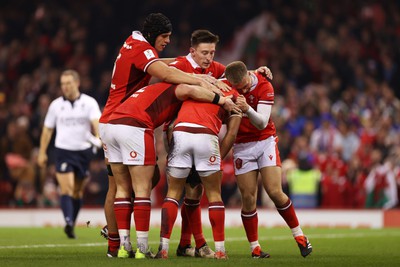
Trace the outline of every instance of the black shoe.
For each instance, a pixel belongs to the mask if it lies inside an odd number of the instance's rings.
[[[305,236],[297,236],[296,238],[295,236],[295,241],[296,241],[300,250],[302,256],[305,257],[309,255],[312,251],[312,246],[307,237]]]
[[[118,255],[118,250],[113,251],[112,252],[108,246],[107,255],[107,257],[112,258],[116,258]]]
[[[252,254],[252,258],[270,258],[270,254],[266,253],[267,252],[262,251],[260,246],[257,246],[257,247],[253,249]]]
[[[184,247],[182,247],[178,245],[178,247],[176,251],[176,255],[178,256],[189,257],[194,257],[195,255],[195,249],[190,245],[188,245]]]
[[[106,224],[101,230],[100,235],[102,236],[106,239],[107,239],[109,238],[108,233],[108,227]]]
[[[68,237],[68,238],[72,239],[75,239],[76,237],[74,231],[74,227],[70,225],[67,224],[64,229],[64,231]]]

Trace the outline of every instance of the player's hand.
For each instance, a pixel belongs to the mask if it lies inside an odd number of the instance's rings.
[[[264,66],[262,66],[260,67],[255,71],[259,73],[266,78],[271,81],[273,80],[273,76],[271,71],[268,67]]]
[[[39,167],[46,167],[47,161],[48,161],[48,157],[46,153],[43,153],[39,152],[37,160],[37,163]]]
[[[86,133],[86,138],[93,146],[97,148],[101,148],[102,147],[102,143],[100,139],[89,132]]]
[[[246,99],[243,95],[239,95],[236,100],[236,104],[244,114],[245,113],[248,111],[249,107],[249,106],[246,101]]]
[[[217,94],[222,95],[221,89],[220,91],[215,85],[214,85],[210,83],[203,79],[200,79],[200,84],[199,84],[200,86],[205,88]]]
[[[220,80],[216,80],[216,83],[215,84],[221,91],[226,92],[230,91],[232,88],[228,85]]]
[[[226,111],[234,113],[240,113],[241,111],[241,109],[233,102],[232,98],[233,96],[231,95],[226,97],[221,97],[220,99],[220,103],[219,103]]]
[[[219,89],[215,86],[208,82],[202,79],[200,83],[200,87],[201,86],[221,96],[222,94],[223,96],[223,94],[220,89]]]

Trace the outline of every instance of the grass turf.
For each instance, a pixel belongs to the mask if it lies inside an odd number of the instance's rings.
[[[307,259],[301,256],[289,229],[285,228],[259,228],[260,242],[264,250],[271,254],[271,259],[252,259],[248,243],[243,228],[226,228],[226,247],[229,257],[228,261],[219,261],[212,259],[205,259],[176,257],[175,252],[178,243],[179,233],[179,227],[174,229],[170,244],[169,259],[165,260],[152,260],[118,259],[106,257],[107,243],[100,235],[100,227],[77,227],[75,231],[78,238],[74,240],[67,239],[61,227],[57,228],[0,228],[0,265],[4,267],[33,266],[83,266],[87,267],[96,266],[175,266],[258,266],[309,266],[399,266],[400,260],[400,229],[349,229],[327,228],[307,228],[303,229],[313,245],[313,252]],[[155,253],[158,246],[159,231],[156,227],[150,231],[150,245]],[[209,244],[213,248],[211,229],[207,228],[204,231]]]

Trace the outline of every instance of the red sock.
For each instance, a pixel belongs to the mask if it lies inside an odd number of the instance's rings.
[[[185,198],[183,207],[184,206],[186,206],[186,210],[187,218],[190,223],[191,234],[192,233],[193,233],[197,249],[203,246],[206,242],[202,230],[202,224],[201,215],[200,200],[187,199]]]
[[[120,238],[118,233],[109,233],[108,236],[108,247],[110,251],[115,251],[119,249],[120,243]]]
[[[134,219],[135,223],[136,231],[149,231],[150,218],[151,208],[151,203],[150,198],[144,198],[136,197],[134,201]]]
[[[244,228],[249,242],[253,242],[258,240],[258,216],[256,208],[254,211],[248,212],[241,211],[241,216]]]
[[[123,230],[130,230],[131,223],[131,219],[132,207],[131,198],[115,198],[114,205],[114,210],[118,229]]]
[[[214,239],[215,242],[222,241],[224,241],[224,234],[225,214],[225,210],[224,203],[222,202],[211,202],[213,203],[209,203],[209,218],[212,228],[213,235]]]
[[[188,218],[187,211],[187,207],[184,202],[184,204],[181,207],[181,216],[182,220],[181,227],[181,236],[179,246],[181,247],[185,247],[191,244],[191,235],[192,231],[191,230],[191,226]]]
[[[164,199],[164,202],[162,206],[161,227],[160,237],[167,238],[169,239],[171,235],[173,226],[175,222],[177,216],[179,203],[176,199],[170,198],[169,198],[168,197]]]
[[[278,211],[287,224],[291,229],[296,227],[299,226],[298,218],[297,217],[292,203],[290,199],[288,199],[288,201],[281,207],[276,207]]]

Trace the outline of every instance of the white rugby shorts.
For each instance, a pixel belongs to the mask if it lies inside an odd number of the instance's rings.
[[[106,128],[105,141],[107,154],[109,163],[122,163],[126,165],[156,165],[156,157],[154,133],[152,129],[116,124],[108,124]]]
[[[276,166],[281,166],[281,163],[277,143],[279,138],[272,136],[264,140],[245,143],[240,143],[234,144],[233,149],[235,175],[243,174],[254,170],[258,170],[265,167]]]
[[[190,170],[193,164],[201,177],[205,175],[200,175],[200,174],[213,172],[221,170],[221,160],[218,136],[213,134],[201,133],[194,133],[183,131],[174,131],[173,134],[172,142],[168,156],[167,164],[168,168],[186,168]]]

